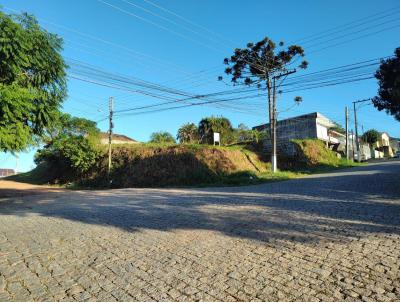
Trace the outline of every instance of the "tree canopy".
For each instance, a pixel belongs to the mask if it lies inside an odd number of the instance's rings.
[[[393,115],[400,122],[400,47],[395,49],[395,56],[381,61],[381,65],[375,74],[379,84],[378,95],[373,100],[373,104],[379,111],[384,110],[389,114]]]
[[[97,135],[100,131],[97,127],[96,122],[83,118],[72,116],[69,114],[60,112],[55,119],[51,125],[47,128],[45,141],[50,141],[62,135],[69,136],[84,136],[84,137]]]
[[[35,154],[35,161],[38,165],[45,163],[50,171],[58,171],[56,174],[60,177],[59,181],[70,179],[81,176],[90,170],[95,164],[100,156],[100,152],[98,136],[99,132],[95,122],[82,118],[74,117],[68,114],[59,114],[56,120],[48,130],[45,146]]]
[[[370,145],[372,145],[376,143],[379,139],[380,133],[376,130],[374,129],[370,129],[363,134],[361,138],[362,140]]]
[[[151,134],[150,141],[148,142],[153,143],[165,143],[167,144],[172,143],[176,143],[175,138],[169,132],[165,132],[161,131],[159,132],[155,132]]]
[[[227,118],[223,117],[216,117],[212,116],[212,117],[203,118],[199,123],[199,127],[198,125],[200,139],[202,143],[213,144],[213,133],[220,133],[221,137],[221,144],[228,144],[234,142],[233,129],[231,122]]]
[[[198,130],[197,126],[193,123],[187,123],[183,125],[178,129],[177,138],[180,142],[181,143],[197,143],[198,141]]]
[[[20,151],[25,149],[41,138],[45,131],[54,121],[58,116],[60,106],[66,95],[66,65],[60,53],[62,49],[62,39],[56,35],[52,34],[41,28],[33,16],[25,14],[19,15],[10,15],[0,12],[0,151]]]
[[[231,81],[235,84],[242,83],[248,85],[256,85],[260,88],[271,88],[271,78],[279,74],[280,73],[288,71],[288,65],[296,57],[304,57],[304,51],[301,46],[292,45],[284,49],[284,43],[280,41],[278,49],[274,42],[267,37],[264,38],[264,39],[256,43],[248,43],[245,49],[236,48],[233,55],[229,58],[224,58],[224,63],[229,66],[225,70],[226,74],[231,76]],[[308,62],[303,60],[298,66],[300,68],[307,68]]]

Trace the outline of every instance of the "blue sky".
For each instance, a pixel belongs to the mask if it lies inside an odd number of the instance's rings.
[[[66,58],[82,61],[110,72],[131,76],[196,94],[201,94],[230,89],[225,82],[217,82],[217,76],[223,74],[223,58],[231,55],[234,47],[244,47],[247,42],[257,41],[267,36],[276,41],[295,42],[304,47],[310,66],[306,73],[391,55],[396,47],[400,46],[400,29],[399,6],[398,0],[377,1],[373,0],[301,1],[251,1],[179,0],[175,1],[159,0],[58,0],[14,1],[1,0],[0,4],[6,12],[27,12],[36,16],[43,27],[63,37],[65,41],[63,54]],[[140,141],[147,141],[152,131],[167,130],[175,135],[180,125],[187,122],[197,123],[203,116],[222,115],[230,119],[235,127],[240,123],[252,126],[267,122],[266,100],[261,99],[195,107],[149,114],[120,117],[115,119],[115,132],[127,135]],[[376,95],[377,85],[375,79],[361,82],[284,94],[279,99],[280,119],[318,110],[338,123],[344,124],[344,106],[351,106],[352,101]],[[161,101],[141,95],[94,85],[70,78],[68,88],[69,95],[63,105],[64,111],[97,121],[106,117],[109,96],[115,97],[115,110],[157,103]],[[400,125],[394,118],[367,105],[359,109],[360,131],[373,128],[400,138]],[[348,27],[334,37],[344,36],[331,41],[329,37],[315,42],[301,43],[303,38],[392,8],[389,12],[358,28]],[[33,167],[33,155],[36,150],[32,149],[19,154],[18,171],[27,171]],[[0,154],[0,168],[16,168],[16,159],[12,154]],[[301,105],[291,109],[294,95],[301,95],[304,99]],[[98,126],[104,131],[108,129],[107,121],[101,121]],[[369,26],[365,32],[356,32]]]

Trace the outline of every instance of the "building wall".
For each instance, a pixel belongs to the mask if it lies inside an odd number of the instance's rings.
[[[10,169],[0,169],[0,178],[6,177],[9,176],[16,174],[15,171],[16,170]]]
[[[287,156],[292,156],[296,154],[296,149],[292,141],[295,139],[319,139],[329,143],[330,138],[327,130],[335,125],[328,118],[316,112],[313,113],[307,114],[283,120],[277,122],[277,148],[279,153],[289,155]],[[261,131],[265,130],[269,131],[269,123],[252,128]],[[271,141],[267,141],[265,145],[266,151],[271,152]]]
[[[294,155],[296,151],[295,147],[291,141],[294,139],[305,139],[307,138],[314,139],[318,138],[317,131],[316,115],[311,114],[309,115],[278,121],[277,124],[277,148],[278,152],[282,154],[282,153],[290,156]],[[265,144],[265,148],[267,152],[271,152],[271,142],[268,140]],[[320,129],[320,133],[324,133],[324,129]],[[269,127],[267,124],[265,127]]]
[[[328,128],[322,125],[318,124],[316,124],[317,136],[317,138],[325,141],[329,141],[328,130]]]

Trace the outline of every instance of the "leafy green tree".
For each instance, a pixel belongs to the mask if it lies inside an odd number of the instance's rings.
[[[52,124],[47,127],[44,139],[46,142],[50,142],[58,137],[62,135],[71,136],[97,137],[99,133],[96,122],[83,118],[71,116],[70,114],[60,112],[55,119]]]
[[[373,100],[373,104],[379,111],[384,110],[389,114],[393,115],[400,122],[400,47],[395,49],[395,56],[381,61],[381,65],[375,74],[375,76],[378,81],[379,86],[378,95]]]
[[[59,114],[57,121],[53,126],[51,134],[47,140],[47,144],[35,154],[35,162],[38,164],[47,164],[48,169],[54,172],[55,177],[61,181],[66,181],[73,180],[87,173],[97,162],[101,154],[98,137],[99,131],[95,122],[81,118],[73,117],[68,114]]]
[[[171,144],[176,143],[176,142],[173,136],[169,132],[165,132],[161,131],[159,132],[155,132],[151,134],[150,141],[148,142],[152,143]]]
[[[35,163],[40,164],[45,162],[53,168],[54,167],[58,170],[63,171],[60,173],[73,178],[79,176],[89,171],[96,163],[100,155],[99,151],[91,142],[88,138],[81,136],[66,136],[62,135],[55,140],[51,145],[48,145],[44,148],[39,150],[35,155]],[[59,175],[61,179],[64,176]]]
[[[62,40],[57,36],[46,31],[40,27],[34,17],[26,14],[20,15],[10,15],[0,12],[0,151],[19,151],[25,149],[39,140],[44,133],[46,128],[52,124],[57,116],[62,102],[66,95],[66,65],[60,54],[62,47]]]
[[[226,145],[234,142],[235,140],[233,128],[231,122],[227,118],[221,117],[215,117],[211,116],[213,117],[204,118],[200,121],[198,126],[200,139],[202,143],[209,144],[213,144],[213,133],[220,133],[221,144]]]
[[[371,146],[373,145],[379,140],[380,134],[377,130],[373,129],[371,129],[367,131],[361,136],[361,138],[364,142],[369,144]]]
[[[177,138],[180,142],[181,143],[197,143],[198,141],[198,130],[197,126],[193,123],[187,123],[183,125],[178,129]]]

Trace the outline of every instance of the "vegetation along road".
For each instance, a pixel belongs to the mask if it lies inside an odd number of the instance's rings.
[[[18,190],[15,196],[10,188],[0,202],[0,301],[11,301],[228,301],[400,301],[400,188],[399,184],[400,162],[392,160],[327,174],[315,175],[300,179],[254,186],[204,189],[129,189],[90,191],[47,190],[24,196]]]

